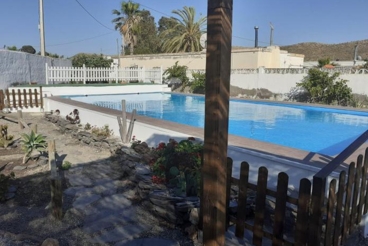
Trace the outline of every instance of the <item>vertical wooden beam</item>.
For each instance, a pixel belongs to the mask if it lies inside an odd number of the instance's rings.
[[[202,199],[203,207],[203,244],[207,246],[224,245],[225,241],[226,217],[226,186],[227,174],[226,169],[228,138],[229,95],[230,80],[231,50],[232,22],[232,14],[233,0],[208,0],[207,37],[206,73],[205,106],[204,162],[202,175],[203,177],[203,195]]]
[[[309,236],[309,241],[310,245],[320,245],[322,232],[322,209],[324,206],[326,179],[325,177],[321,177],[315,176],[313,177],[312,200],[312,206],[311,204],[312,214],[310,219]]]
[[[300,180],[299,192],[298,203],[298,208],[296,222],[295,243],[296,246],[303,246],[308,244],[308,236],[307,231],[308,233],[309,215],[309,209],[310,199],[311,183],[308,179],[304,178]]]
[[[338,190],[336,207],[335,222],[334,232],[333,239],[333,245],[340,245],[341,243],[342,228],[341,223],[342,221],[343,211],[342,209],[345,191],[346,172],[342,171],[340,174],[339,179],[339,186]]]
[[[51,208],[53,217],[61,221],[63,213],[62,210],[62,180],[60,177],[50,178],[51,192]]]
[[[18,121],[19,129],[22,130],[23,128],[22,120],[23,118],[22,111],[20,110],[17,111]]]
[[[244,232],[246,216],[246,208],[245,210],[247,203],[247,190],[249,175],[249,165],[246,161],[241,163],[240,176],[239,182],[238,189],[239,187],[238,201],[238,205],[237,216],[235,233],[236,237],[241,238],[241,240],[244,236]]]
[[[44,107],[43,102],[43,97],[42,86],[40,86],[40,96],[41,106],[41,110],[43,110],[43,105]]]
[[[333,240],[332,235],[333,229],[336,225],[333,223],[334,217],[334,211],[336,200],[336,179],[333,179],[330,183],[329,192],[329,196],[327,206],[327,217],[325,233],[325,240],[324,245],[332,245]]]
[[[24,107],[27,108],[28,108],[27,95],[26,89],[23,89],[23,98],[24,102],[22,103],[24,103]]]
[[[130,141],[132,139],[127,139],[127,124],[126,107],[126,101],[124,100],[123,99],[121,103],[122,109],[122,124],[121,135],[123,143],[126,143]]]
[[[23,107],[22,103],[21,90],[19,89],[17,90],[18,100],[18,108],[22,108]]]
[[[134,123],[136,119],[135,120],[136,114],[136,109],[133,109],[133,111],[131,115],[131,118],[129,126],[128,131],[126,138],[127,139],[130,141],[132,137],[133,127],[134,129]]]
[[[230,220],[230,204],[231,190],[232,172],[233,165],[233,161],[232,159],[228,157],[227,160],[227,175],[226,192],[226,230],[227,230],[229,226]]]
[[[31,108],[33,108],[32,92],[31,88],[30,90],[29,88],[29,103]]]
[[[32,124],[31,127],[31,131],[33,131],[36,135],[37,131],[37,124]]]
[[[49,164],[49,169],[51,172],[51,178],[56,178],[57,176],[56,156],[56,151],[55,140],[52,140],[48,141],[48,146]]]

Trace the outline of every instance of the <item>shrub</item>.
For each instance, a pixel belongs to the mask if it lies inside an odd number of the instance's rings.
[[[109,127],[109,124],[108,126],[107,124],[102,127],[98,127],[96,126],[92,127],[91,132],[98,137],[111,137],[109,136],[113,135],[113,129],[112,131]]]
[[[206,75],[205,73],[197,72],[193,72],[192,75],[193,79],[190,85],[190,87],[193,93],[201,94],[205,94],[205,89]]]
[[[305,97],[306,102],[330,104],[335,103],[339,105],[346,106],[349,102],[351,98],[351,94],[352,90],[347,85],[347,80],[339,79],[339,73],[334,73],[331,75],[327,72],[316,69],[309,69],[307,76],[303,78],[302,82],[297,83],[297,87],[305,89],[307,93]]]
[[[30,45],[24,45],[20,50],[20,51],[32,54],[35,54],[36,52],[36,50]]]
[[[25,153],[23,160],[23,163],[26,163],[26,158],[30,156],[34,151],[38,151],[41,152],[46,150],[47,144],[44,136],[35,133],[32,130],[30,134],[22,134],[22,138],[21,142],[23,150]]]
[[[86,131],[91,130],[91,125],[88,123],[86,123],[84,127],[84,130],[88,130]]]
[[[62,170],[67,170],[71,168],[72,164],[72,163],[68,161],[64,161],[61,167]]]
[[[164,71],[163,75],[167,75],[166,80],[166,81],[170,80],[174,78],[178,78],[183,85],[187,85],[189,81],[189,79],[187,76],[187,66],[182,66],[178,65],[178,61],[176,61],[176,63],[172,66],[168,68]]]
[[[72,65],[75,67],[81,67],[84,65],[83,64],[87,67],[110,67],[112,62],[112,59],[108,59],[106,58],[101,54],[102,55],[94,54],[90,54],[80,53],[72,57]]]
[[[185,194],[188,196],[196,196],[200,193],[198,191],[200,187],[201,173],[202,161],[203,145],[199,143],[195,143],[194,138],[190,138],[187,140],[180,141],[179,143],[172,139],[171,138],[167,144],[161,142],[155,150],[154,150],[156,157],[150,164],[154,175],[151,180],[155,183],[165,183],[172,187],[176,195],[181,195]]]
[[[9,146],[13,141],[13,137],[14,138],[12,135],[8,135],[8,126],[6,125],[0,125],[0,147],[4,147],[5,148]]]

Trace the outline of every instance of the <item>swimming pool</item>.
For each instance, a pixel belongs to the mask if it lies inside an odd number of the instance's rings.
[[[269,102],[259,102],[231,99],[230,104],[229,133],[235,135],[308,151],[331,155],[338,154],[356,138],[368,128],[368,113],[356,111],[296,105],[292,104],[281,104]],[[125,99],[128,113],[135,108],[138,114],[203,128],[204,124],[204,96],[174,94],[168,93],[147,93],[142,94],[103,95],[95,96],[67,96],[71,99],[113,109],[121,110],[121,100]]]

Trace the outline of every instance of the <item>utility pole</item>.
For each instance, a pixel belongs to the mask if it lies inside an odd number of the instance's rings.
[[[117,48],[118,60],[118,64],[117,65],[119,69],[120,67],[120,55],[119,44],[118,37],[116,40],[117,44]]]
[[[228,131],[229,109],[229,89],[230,85],[232,24],[233,0],[208,0],[207,27],[206,73],[205,100],[205,120],[203,161],[202,176],[203,181],[202,188],[200,213],[202,213],[203,245],[208,246],[224,246],[225,242],[226,219],[227,203],[226,199],[227,165]]]
[[[259,47],[258,46],[258,31],[259,27],[257,26],[254,27],[255,31],[255,48]]]
[[[41,55],[41,56],[45,56],[45,41],[44,24],[43,6],[43,0],[39,0],[39,23],[40,37]]]
[[[271,27],[270,36],[270,46],[274,45],[273,44],[273,35],[274,27],[270,21],[270,29]]]

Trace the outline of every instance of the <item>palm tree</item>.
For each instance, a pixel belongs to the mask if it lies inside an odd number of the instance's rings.
[[[183,10],[175,10],[171,13],[178,15],[178,18],[172,17],[169,19],[172,23],[171,27],[161,33],[160,36],[162,39],[162,50],[166,52],[194,52],[202,50],[200,43],[200,39],[201,35],[206,32],[203,29],[206,22],[206,17],[202,17],[197,21],[195,21],[195,10],[193,7],[189,7],[185,6]]]
[[[131,56],[134,52],[134,47],[137,42],[137,33],[139,30],[138,24],[141,19],[139,7],[140,7],[139,3],[135,3],[131,1],[125,2],[123,1],[121,4],[121,11],[114,9],[112,12],[113,14],[119,16],[111,21],[115,24],[115,30],[119,30],[122,36],[125,45],[129,46]]]

